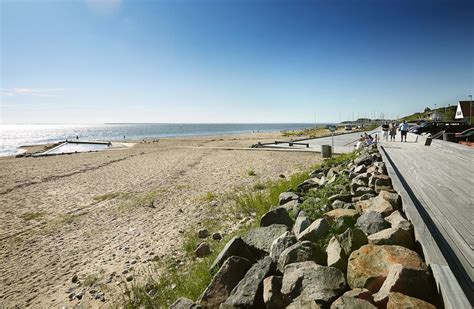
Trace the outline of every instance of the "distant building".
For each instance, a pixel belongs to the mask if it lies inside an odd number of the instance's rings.
[[[455,115],[455,119],[462,120],[469,122],[473,115],[471,114],[474,107],[474,102],[472,108],[471,106],[472,101],[459,101],[456,111]]]
[[[441,114],[435,111],[431,112],[426,115],[426,118],[428,118],[428,120],[436,121],[440,121],[442,117],[441,118]]]

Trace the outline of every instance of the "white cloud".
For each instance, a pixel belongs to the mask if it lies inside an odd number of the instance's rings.
[[[62,93],[65,89],[63,88],[2,88],[0,91],[1,95],[9,97],[22,96],[45,97],[60,97]]]

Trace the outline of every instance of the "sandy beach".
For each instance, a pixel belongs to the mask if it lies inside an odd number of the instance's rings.
[[[277,179],[281,174],[288,175],[306,168],[320,160],[319,154],[298,152],[248,150],[249,146],[259,141],[270,141],[281,137],[280,133],[256,133],[252,134],[208,137],[162,139],[158,142],[138,142],[131,148],[89,153],[36,158],[0,158],[0,203],[2,210],[0,214],[0,307],[22,306],[43,307],[75,306],[79,301],[70,301],[68,297],[74,274],[80,279],[93,278],[102,284],[106,302],[95,300],[87,293],[80,302],[82,307],[107,307],[121,294],[124,264],[132,265],[129,275],[150,265],[153,259],[180,254],[183,231],[198,229],[201,221],[228,210],[228,193],[267,179]],[[117,275],[112,282],[105,282],[114,271]],[[256,176],[249,176],[248,170],[253,170]]]

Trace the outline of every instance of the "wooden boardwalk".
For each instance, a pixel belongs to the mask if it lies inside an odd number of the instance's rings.
[[[473,281],[474,273],[474,149],[459,145],[436,140],[429,146],[424,146],[424,137],[418,137],[418,142],[415,142],[417,136],[409,134],[408,143],[401,143],[399,135],[396,142],[380,142],[380,148],[396,190],[401,193],[405,211],[414,224],[416,237],[423,247],[427,260],[431,267],[439,286],[447,307],[456,308],[471,308],[474,292]]]

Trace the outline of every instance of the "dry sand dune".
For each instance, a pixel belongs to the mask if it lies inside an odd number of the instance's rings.
[[[320,156],[313,153],[302,153],[184,148],[178,146],[235,147],[247,147],[259,140],[266,140],[279,137],[279,133],[206,138],[168,139],[153,143],[138,143],[132,148],[127,149],[39,158],[0,158],[0,221],[0,307],[22,306],[43,307],[74,306],[79,302],[68,298],[72,278],[76,273],[80,279],[100,280],[107,302],[96,300],[87,293],[79,303],[86,307],[106,306],[121,292],[121,282],[134,271],[123,275],[124,267],[136,270],[147,266],[154,257],[179,254],[182,231],[191,228],[198,228],[198,223],[216,213],[204,198],[208,192],[216,193],[219,209],[226,209],[227,203],[223,196],[237,187],[248,186],[257,181],[270,178],[275,179],[281,174],[288,175],[316,163]],[[251,177],[247,173],[251,168],[258,176]],[[112,280],[107,280],[114,271],[118,275]]]

